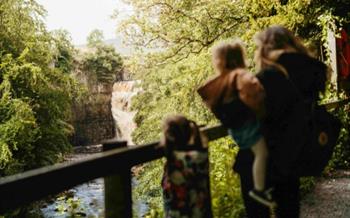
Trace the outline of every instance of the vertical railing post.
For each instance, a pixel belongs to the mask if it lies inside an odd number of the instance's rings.
[[[132,208],[131,185],[131,172],[130,168],[127,168],[120,173],[113,175],[104,178],[104,184],[105,214],[105,218],[132,218]],[[127,147],[127,141],[118,141],[112,140],[114,141],[107,141],[103,143],[103,151],[106,151],[118,148]],[[111,167],[123,167],[121,166],[108,166]]]

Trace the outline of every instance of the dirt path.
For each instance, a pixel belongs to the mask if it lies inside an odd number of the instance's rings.
[[[329,178],[323,178],[318,181],[314,191],[306,196],[302,201],[301,212],[301,218],[350,218],[350,170],[345,171],[338,171]]]

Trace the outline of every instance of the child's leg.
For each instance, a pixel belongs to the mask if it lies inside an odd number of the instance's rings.
[[[262,191],[265,190],[266,168],[268,153],[267,147],[266,144],[265,139],[262,137],[256,144],[252,146],[252,150],[254,154],[254,158],[253,169],[253,175],[254,189],[258,191]]]

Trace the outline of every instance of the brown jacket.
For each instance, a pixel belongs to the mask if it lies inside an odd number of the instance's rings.
[[[264,112],[264,104],[265,92],[263,87],[257,78],[252,74],[243,69],[237,69],[229,73],[219,75],[205,83],[203,86],[198,89],[198,93],[202,98],[205,104],[215,113],[217,107],[221,105],[226,98],[233,99],[238,98],[249,108],[253,111],[259,116],[262,116]]]

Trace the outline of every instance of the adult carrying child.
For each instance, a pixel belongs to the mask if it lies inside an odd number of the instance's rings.
[[[264,115],[264,100],[265,94],[264,89],[256,77],[246,70],[245,52],[242,43],[238,42],[222,43],[214,49],[213,56],[213,64],[219,75],[197,90],[204,102],[221,122],[224,126],[228,128],[229,133],[242,150],[248,149],[252,151],[254,155],[254,162],[252,170],[254,185],[254,189],[251,190],[249,194],[251,198],[268,207],[275,207],[275,203],[272,198],[270,188],[266,187],[266,170],[268,154],[266,143],[261,130],[261,120]]]

